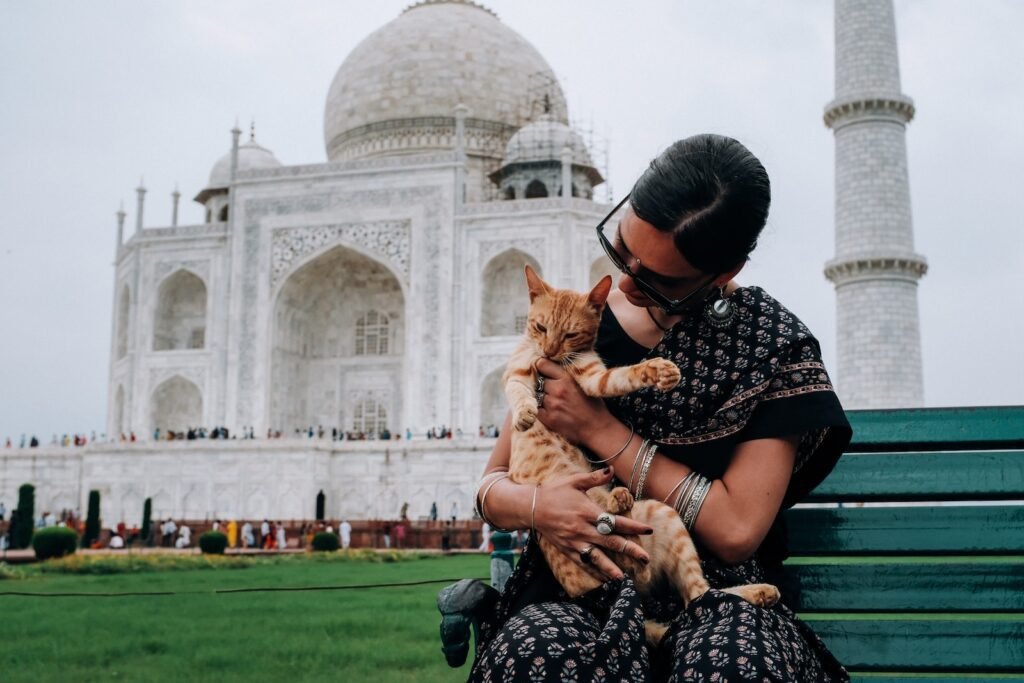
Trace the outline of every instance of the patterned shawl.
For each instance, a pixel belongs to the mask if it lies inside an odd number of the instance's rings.
[[[655,357],[669,358],[678,365],[683,376],[678,387],[667,393],[650,388],[607,401],[616,416],[633,424],[637,432],[662,444],[662,452],[715,479],[724,473],[737,442],[759,438],[800,435],[794,473],[784,505],[793,505],[827,475],[850,440],[852,432],[821,359],[819,343],[799,319],[759,287],[743,287],[728,296],[737,313],[726,329],[716,330],[700,315],[689,316],[673,327],[655,348],[648,351],[627,336],[609,309],[605,311],[596,349],[609,365],[624,365]]]

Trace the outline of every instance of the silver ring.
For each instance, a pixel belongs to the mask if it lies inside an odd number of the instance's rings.
[[[629,542],[628,539],[623,539],[623,543],[621,548],[618,551],[620,554],[625,552],[626,548],[627,547]]]
[[[537,386],[536,390],[538,394],[543,394],[544,392],[545,381],[546,377],[542,376],[538,376],[537,382]]]
[[[599,534],[607,536],[614,532],[616,523],[615,516],[608,512],[601,512],[594,523]]]
[[[585,548],[580,551],[579,552],[580,561],[585,565],[589,565],[593,563],[592,553],[595,549],[595,546],[592,544],[588,544]]]
[[[536,397],[538,408],[542,408],[543,406],[544,399],[546,394],[543,392],[538,392],[536,396]]]

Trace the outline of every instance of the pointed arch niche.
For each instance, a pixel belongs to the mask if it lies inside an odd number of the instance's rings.
[[[153,351],[161,351],[195,349],[205,349],[206,316],[207,308],[207,288],[203,281],[196,275],[189,271],[181,269],[168,277],[160,284],[153,331]]]
[[[293,272],[283,283],[276,298],[273,317],[269,409],[269,425],[286,433],[318,425],[351,429],[356,418],[357,398],[364,389],[395,397],[401,396],[401,372],[404,347],[405,301],[400,282],[387,266],[350,248],[337,246],[313,258]],[[397,424],[398,405],[381,405],[393,429]]]
[[[534,258],[517,249],[509,249],[493,258],[484,269],[480,320],[481,324],[480,333],[482,337],[499,336],[512,336],[524,332],[529,300],[524,271],[524,266],[528,264],[543,278],[540,266]]]
[[[162,383],[153,392],[150,402],[150,432],[157,428],[164,432],[184,432],[193,427],[203,426],[203,403],[201,391],[195,384],[176,374]]]

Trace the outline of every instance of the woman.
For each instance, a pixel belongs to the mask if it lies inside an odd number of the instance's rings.
[[[536,490],[496,477],[484,478],[483,514],[493,527],[529,528],[532,511],[536,530],[578,561],[597,568],[609,582],[578,600],[566,599],[534,545],[527,549],[500,600],[492,622],[484,623],[471,680],[707,680],[844,681],[849,677],[816,636],[783,605],[764,610],[715,589],[741,583],[782,582],[781,563],[786,555],[781,509],[796,502],[824,478],[850,440],[850,428],[822,364],[817,341],[799,320],[761,289],[734,283],[768,218],[770,183],[762,165],[739,141],[715,135],[700,135],[675,143],[654,160],[635,185],[618,220],[612,219],[619,207],[598,227],[599,238],[622,276],[604,311],[596,348],[609,365],[624,365],[659,356],[672,359],[683,371],[679,387],[665,394],[649,388],[620,399],[588,399],[559,365],[541,360],[540,421],[589,451],[592,460],[607,461],[608,469],[544,485]],[[640,558],[645,552],[624,534],[645,533],[644,525],[619,517],[609,535],[599,534],[596,523],[601,510],[582,492],[615,479],[648,497],[677,505],[698,546],[712,590],[686,607],[667,594],[642,600],[606,551],[621,550]],[[510,448],[508,419],[484,474],[507,468]],[[644,644],[644,617],[670,624],[659,646],[650,653]]]

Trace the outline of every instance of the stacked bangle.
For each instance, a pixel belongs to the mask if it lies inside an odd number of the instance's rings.
[[[688,475],[680,480],[668,493],[662,501],[666,504],[670,504],[669,501],[675,492],[680,491],[676,498],[676,502],[673,507],[678,504],[680,498],[695,475],[695,472],[691,471]]]
[[[651,440],[646,451],[643,455],[643,463],[640,468],[639,478],[634,496],[635,500],[641,500],[646,481],[652,462],[657,450],[657,444]],[[638,460],[641,458],[638,454]]]
[[[695,484],[692,489],[683,506],[682,519],[684,525],[688,530],[692,529],[700,509],[712,485],[712,481],[698,474]]]
[[[587,459],[591,464],[596,465],[606,464],[613,461],[625,451],[632,439],[635,432],[632,423],[627,422],[630,428],[630,434],[623,446],[614,454],[608,458],[596,460]]]
[[[489,473],[482,478],[478,488],[478,492],[482,489],[482,493],[479,492],[476,501],[478,515],[494,529],[500,531],[510,532],[510,529],[504,529],[496,525],[487,517],[485,504],[487,495],[495,484],[504,479],[508,479],[510,475],[507,471],[497,471]]]
[[[633,492],[633,483],[636,477],[639,465],[642,463],[642,458],[650,442],[650,439],[643,439],[635,457],[630,477],[627,483],[627,489]]]
[[[531,510],[530,527],[531,533],[536,533],[535,518],[538,492],[541,485],[538,482],[535,486],[532,499]]]

